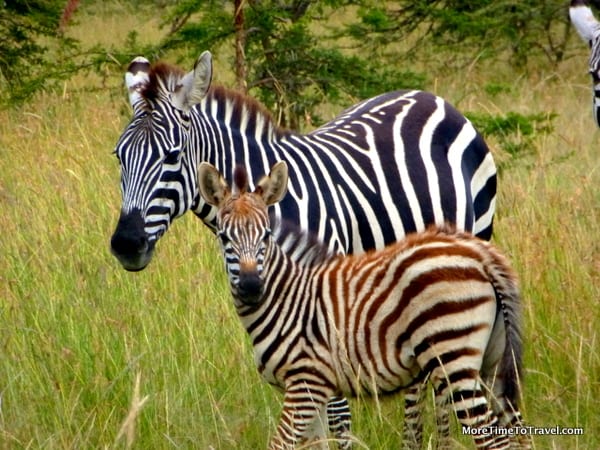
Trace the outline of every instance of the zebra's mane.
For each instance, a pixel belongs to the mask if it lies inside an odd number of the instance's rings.
[[[331,252],[325,244],[318,239],[316,235],[301,229],[297,224],[284,220],[274,224],[273,229],[276,240],[285,253],[295,262],[304,266],[312,266],[344,256]],[[443,225],[430,225],[425,231],[410,233],[395,244],[394,251],[399,252],[406,251],[411,248],[430,243],[452,243],[457,240],[471,242],[474,236],[468,232],[458,230],[454,225],[447,223]],[[481,246],[489,248],[489,242],[477,239]],[[378,250],[371,250],[366,253],[376,252]]]
[[[267,132],[273,133],[277,137],[281,137],[290,133],[290,131],[278,125],[274,119],[270,111],[261,103],[257,99],[236,90],[217,84],[212,84],[207,94],[207,101],[214,100],[218,103],[230,103],[232,106],[232,114],[231,121],[241,123],[243,117],[253,118],[255,123],[258,122],[257,118],[262,119],[262,128]]]
[[[141,92],[142,97],[148,101],[154,101],[170,92],[176,92],[181,86],[181,79],[185,76],[185,72],[179,67],[160,61],[151,66],[148,73],[149,81],[144,86]]]
[[[319,240],[315,235],[307,231],[301,229],[298,225],[287,220],[278,220],[273,225],[273,234],[278,244],[282,249],[286,255],[290,257],[293,261],[303,266],[312,266],[329,260],[337,256],[337,255],[329,251],[326,245]]]
[[[254,123],[258,122],[257,118],[262,119],[262,126],[265,132],[273,133],[276,137],[280,137],[290,132],[277,124],[269,110],[255,98],[230,88],[213,83],[207,94],[207,100],[215,100],[219,103],[230,103],[232,107],[232,115],[231,120],[240,123],[243,116],[254,118]],[[173,93],[180,89],[185,72],[181,68],[163,61],[159,61],[151,65],[148,73],[149,81],[144,86],[140,94],[146,101],[151,102],[163,97],[167,98],[169,93]]]

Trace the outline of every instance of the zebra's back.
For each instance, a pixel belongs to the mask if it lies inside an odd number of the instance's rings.
[[[285,160],[289,167],[289,194],[273,209],[275,217],[293,222],[316,235],[333,250],[342,253],[358,253],[374,248],[382,248],[412,232],[424,230],[428,225],[451,223],[484,239],[489,239],[492,233],[496,191],[496,169],[492,155],[482,137],[462,114],[441,98],[425,91],[395,91],[366,100],[347,110],[335,119],[307,134],[288,132],[266,132],[265,122],[245,119],[243,108],[232,106],[218,108],[217,137],[231,153],[210,155],[205,160],[216,166],[230,183],[235,165],[243,165],[248,169],[250,184],[254,184],[276,161]],[[213,104],[227,103],[228,91],[216,90],[203,104],[203,114],[207,115]],[[244,139],[229,136],[229,126],[229,122],[244,123]]]

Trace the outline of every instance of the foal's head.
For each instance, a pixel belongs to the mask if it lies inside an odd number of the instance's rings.
[[[261,300],[264,287],[263,267],[264,255],[270,241],[271,233],[268,206],[279,202],[284,196],[287,190],[288,172],[286,162],[280,161],[273,166],[269,175],[261,178],[253,192],[248,192],[248,179],[246,171],[243,167],[237,167],[234,172],[234,181],[231,189],[215,167],[207,163],[202,163],[198,170],[198,183],[200,194],[206,202],[218,208],[217,217],[217,230],[233,295],[238,300],[247,305],[257,305]]]

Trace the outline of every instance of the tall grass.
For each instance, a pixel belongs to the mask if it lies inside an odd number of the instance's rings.
[[[178,220],[158,245],[154,261],[143,273],[125,273],[108,251],[109,237],[116,223],[120,201],[118,163],[110,153],[125,123],[126,95],[114,97],[109,91],[79,92],[80,80],[65,84],[63,93],[42,95],[18,110],[0,111],[0,449],[50,448],[191,448],[240,449],[263,448],[278,419],[281,397],[259,379],[252,361],[250,346],[233,310],[213,236],[191,215]],[[584,427],[584,436],[535,436],[538,449],[600,449],[600,417],[596,411],[600,394],[600,346],[596,326],[600,321],[600,186],[599,134],[589,110],[591,91],[585,70],[587,49],[581,48],[581,55],[548,74],[541,73],[516,79],[507,69],[477,67],[467,76],[458,72],[433,79],[431,88],[465,111],[486,112],[518,111],[522,113],[557,112],[554,132],[535,140],[531,153],[507,165],[500,178],[495,240],[508,254],[521,277],[524,301],[526,353],[523,410],[527,422],[536,426]],[[399,447],[403,406],[397,397],[373,401],[362,398],[351,401],[359,448],[386,449]],[[96,29],[112,15],[80,16],[81,26]],[[497,95],[484,88],[491,83],[506,87]],[[456,433],[458,447],[470,448],[470,441]],[[511,157],[494,148],[497,161],[509,161]],[[130,16],[122,26],[133,27]],[[122,80],[109,79],[115,86]]]

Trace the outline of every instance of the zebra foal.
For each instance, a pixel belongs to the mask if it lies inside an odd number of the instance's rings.
[[[311,243],[308,235],[300,231],[280,231],[279,245],[272,236],[268,207],[283,199],[287,189],[287,164],[280,162],[273,166],[270,175],[259,180],[254,193],[249,193],[246,169],[236,168],[232,190],[213,165],[202,163],[198,171],[199,191],[206,202],[217,207],[217,228],[235,306],[242,323],[252,339],[257,368],[265,380],[285,391],[283,409],[277,431],[270,443],[269,449],[293,449],[304,441],[309,430],[322,414],[329,398],[336,395],[379,394],[393,393],[423,382],[428,377],[436,391],[436,402],[441,409],[449,402],[463,426],[472,429],[477,448],[504,449],[511,445],[508,434],[494,432],[495,427],[514,427],[522,420],[517,405],[520,386],[522,344],[519,295],[516,278],[507,261],[492,245],[469,234],[434,228],[407,238],[382,250],[359,255],[330,255],[324,247]],[[486,394],[487,387],[494,393],[490,402]]]

